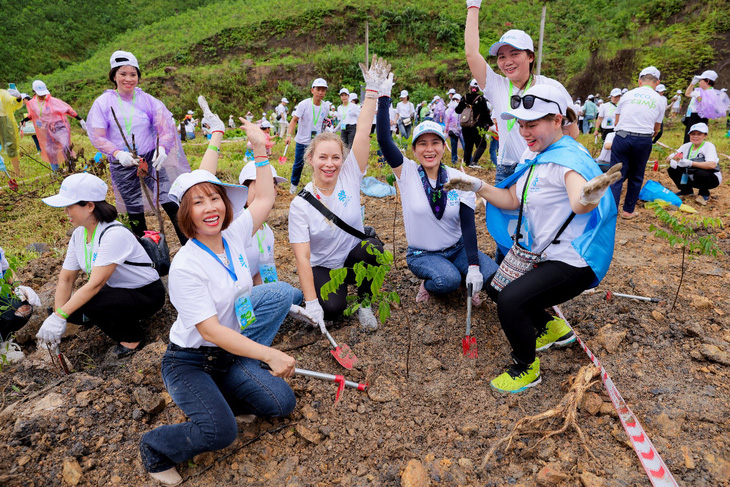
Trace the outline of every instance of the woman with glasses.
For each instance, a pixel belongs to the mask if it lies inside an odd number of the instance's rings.
[[[497,391],[516,393],[541,383],[540,362],[535,353],[553,347],[565,346],[575,341],[575,335],[565,320],[553,317],[544,309],[564,302],[597,285],[606,273],[612,258],[615,233],[616,207],[611,194],[605,195],[609,186],[621,173],[614,171],[603,174],[586,149],[573,139],[563,134],[564,125],[576,121],[575,113],[568,106],[561,90],[544,83],[530,88],[524,96],[514,94],[510,101],[510,110],[500,116],[503,121],[514,120],[527,148],[515,173],[496,188],[468,175],[460,176],[469,183],[453,186],[474,191],[488,202],[487,217],[489,231],[505,253],[512,247],[498,272],[490,277],[485,287],[491,299],[496,302],[499,320],[512,348],[513,366],[490,382]],[[526,249],[535,254],[534,267],[510,281],[503,278],[515,262],[515,255]],[[512,235],[509,231],[517,227],[514,242]]]

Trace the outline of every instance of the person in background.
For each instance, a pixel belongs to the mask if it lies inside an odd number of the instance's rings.
[[[41,150],[39,142],[37,136],[34,123],[21,123],[21,127],[20,132],[21,137],[27,136],[31,136],[33,140],[37,150],[37,154],[41,154]]]
[[[0,143],[2,154],[10,160],[12,164],[14,173],[17,178],[21,176],[20,168],[18,132],[14,114],[23,104],[23,97],[19,91],[13,87],[7,90],[0,88]]]
[[[595,97],[591,94],[589,94],[585,103],[583,106],[583,116],[582,133],[586,134],[590,133],[595,119],[598,112],[598,108],[594,101]]]
[[[0,291],[0,354],[5,355],[10,364],[23,359],[24,355],[19,346],[11,341],[13,334],[24,326],[30,319],[34,310],[41,307],[41,300],[32,288],[25,286],[17,286],[15,281],[16,277],[11,269],[4,250],[0,246],[0,283],[2,287]]]
[[[287,98],[283,97],[280,102],[275,109],[276,117],[276,121],[277,123],[273,126],[276,128],[277,134],[279,138],[285,138],[286,130],[288,126],[288,106],[287,108],[289,102]]]
[[[450,105],[447,109],[445,115],[445,133],[449,136],[451,147],[451,160],[452,166],[456,167],[458,162],[458,148],[462,133],[462,129],[460,123],[459,116],[455,111],[456,107],[461,99],[461,95],[455,94],[453,98],[456,102],[457,105]]]
[[[396,121],[401,138],[409,139],[415,118],[416,112],[414,105],[410,101],[408,90],[402,90],[400,94],[400,100],[397,104],[395,110],[397,115],[396,117]]]
[[[686,115],[683,121],[686,127],[683,144],[690,142],[689,132],[691,127],[698,123],[709,124],[709,118],[702,116],[699,112],[699,106],[703,96],[707,95],[714,90],[714,86],[718,76],[716,72],[712,70],[706,70],[701,74],[693,78],[685,92],[685,96],[691,99],[687,109]]]
[[[233,114],[232,116],[231,114],[229,117],[228,123],[228,127],[231,129],[235,129],[236,127],[236,126]]]
[[[606,136],[614,131],[615,125],[615,115],[618,103],[621,97],[621,90],[615,87],[611,92],[610,101],[601,105],[598,112],[598,117],[596,121],[596,126],[600,128],[600,134],[603,141],[605,142]],[[597,130],[594,139],[594,143],[597,143],[599,133]]]
[[[339,93],[342,104],[337,109],[337,118],[339,121],[339,125],[340,135],[344,144],[348,147],[350,147],[354,138],[356,128],[357,118],[349,117],[351,109],[359,115],[359,107],[355,104],[351,104],[350,93],[347,88],[342,88]]]
[[[719,163],[719,159],[715,145],[711,142],[706,140],[709,130],[706,123],[698,123],[690,127],[690,142],[681,146],[677,151],[668,157],[670,166],[666,171],[679,190],[677,196],[694,195],[694,188],[698,189],[699,193],[695,201],[702,206],[706,205],[710,198],[710,190],[719,186],[722,182],[722,174]]]
[[[665,86],[661,83],[657,86],[656,90],[663,102],[665,109],[668,105],[667,99],[664,95],[667,91]],[[658,132],[653,138],[652,143],[656,144],[661,137],[663,133],[663,120]]]
[[[479,160],[486,149],[487,142],[483,134],[491,125],[491,114],[485,97],[480,93],[477,81],[473,78],[469,85],[469,90],[459,101],[455,109],[456,114],[461,115],[465,108],[469,107],[472,111],[472,115],[476,123],[473,127],[462,126],[462,132],[464,143],[464,164],[471,167],[479,167]],[[494,145],[494,158],[496,164],[496,153],[498,146],[498,141]]]

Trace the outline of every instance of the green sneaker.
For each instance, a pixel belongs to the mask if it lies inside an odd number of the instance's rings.
[[[548,322],[545,329],[538,333],[536,340],[536,351],[543,351],[553,346],[562,347],[566,346],[576,341],[576,337],[573,331],[564,319],[555,316],[554,319]]]
[[[501,392],[518,393],[535,386],[541,382],[540,370],[540,363],[539,358],[535,358],[535,361],[530,365],[526,371],[520,370],[516,364],[511,366],[508,370],[491,381],[491,387],[496,390]]]

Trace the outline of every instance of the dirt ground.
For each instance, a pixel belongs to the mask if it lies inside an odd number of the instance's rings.
[[[502,447],[484,469],[481,461],[489,448],[509,432],[520,418],[555,407],[567,391],[567,381],[590,361],[579,346],[541,352],[543,384],[522,394],[505,396],[491,390],[488,382],[508,365],[509,348],[496,317],[495,307],[487,299],[474,311],[473,328],[479,347],[478,359],[464,359],[461,348],[466,312],[464,291],[416,305],[417,279],[405,268],[405,233],[395,198],[375,199],[363,197],[366,220],[396,254],[396,265],[385,285],[400,294],[403,304],[375,334],[360,332],[355,318],[332,324],[334,338],[349,345],[360,360],[351,372],[340,367],[329,354],[328,342],[317,332],[287,320],[274,345],[294,355],[302,368],[346,375],[349,380],[371,383],[369,392],[346,390],[336,405],[334,384],[298,377],[290,380],[299,404],[289,418],[241,425],[238,439],[227,449],[202,455],[178,467],[188,486],[239,485],[295,486],[364,485],[516,486],[555,485],[595,487],[645,486],[650,484],[599,381],[580,406],[577,420],[597,461],[588,455],[573,429],[538,444],[539,434],[520,437],[507,452]],[[691,260],[675,311],[669,311],[679,281],[681,252],[650,234],[649,225],[658,222],[650,210],[641,208],[636,220],[619,220],[613,265],[599,289],[661,298],[658,304],[614,297],[610,302],[600,293],[579,296],[561,307],[567,318],[601,361],[681,486],[730,486],[730,324],[727,291],[730,280],[727,257]],[[0,373],[0,486],[112,485],[155,486],[141,466],[138,450],[139,436],[155,427],[185,420],[164,389],[159,368],[175,313],[170,303],[150,323],[150,344],[130,358],[115,361],[108,352],[114,344],[97,330],[71,326],[60,347],[75,368],[70,376],[60,376],[31,339],[42,321],[40,312],[17,336],[29,359]],[[294,260],[287,242],[288,191],[282,189],[270,222],[276,235],[279,278],[297,285]],[[27,266],[21,278],[38,290],[45,304],[51,300],[61,261],[49,252]],[[704,215],[725,218],[730,214],[730,188],[723,184],[705,209],[688,200]],[[494,248],[484,226],[484,206],[477,209],[480,248],[492,255]],[[724,229],[714,230],[723,252],[730,252],[730,242]],[[647,176],[673,188],[665,173],[647,172]],[[547,465],[559,475],[546,479],[537,474]],[[479,174],[491,181],[493,174],[483,171]]]

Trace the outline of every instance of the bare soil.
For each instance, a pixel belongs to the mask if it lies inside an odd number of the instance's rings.
[[[474,310],[473,331],[479,346],[478,359],[464,359],[461,348],[466,312],[464,291],[416,305],[414,298],[420,282],[405,268],[405,237],[396,198],[364,199],[366,221],[396,254],[396,266],[386,282],[387,289],[398,291],[404,303],[376,333],[361,333],[356,319],[344,319],[331,326],[336,340],[348,344],[360,360],[353,371],[345,371],[330,357],[328,342],[315,331],[287,321],[274,345],[294,355],[302,368],[346,375],[349,380],[371,383],[369,392],[345,390],[336,405],[334,384],[298,377],[289,380],[298,398],[297,410],[287,418],[242,425],[238,439],[229,448],[200,456],[178,467],[188,486],[237,485],[315,486],[348,485],[538,486],[538,474],[546,465],[564,475],[542,485],[623,487],[650,485],[600,382],[592,386],[579,407],[577,420],[597,461],[587,454],[573,429],[534,446],[541,435],[523,436],[480,468],[484,454],[522,418],[555,407],[569,390],[568,382],[589,360],[579,346],[541,352],[543,383],[523,394],[504,396],[491,390],[488,382],[508,365],[509,348],[489,299]],[[727,291],[730,280],[727,257],[691,260],[675,311],[669,311],[679,281],[681,254],[650,234],[649,225],[658,221],[649,210],[640,208],[637,219],[618,221],[614,262],[600,289],[661,298],[658,304],[593,294],[582,295],[561,306],[567,318],[604,365],[681,486],[730,486],[730,329]],[[175,313],[170,303],[150,321],[150,344],[130,358],[115,361],[108,352],[114,344],[97,330],[71,327],[61,346],[75,372],[61,377],[31,340],[42,320],[40,312],[17,337],[29,358],[16,367],[5,368],[0,375],[0,486],[155,485],[142,469],[137,447],[140,436],[154,427],[186,420],[164,389],[159,368]],[[296,285],[295,263],[287,242],[288,191],[282,191],[270,220],[278,241],[277,259],[280,278]],[[39,290],[45,304],[51,301],[61,261],[48,253],[30,264],[21,277]],[[728,218],[730,191],[725,183],[705,208],[688,201],[704,215]],[[493,244],[484,227],[484,207],[477,208],[480,248],[493,254]],[[730,241],[722,228],[714,231],[724,252],[730,251]],[[664,173],[648,172],[646,176],[674,188]]]

